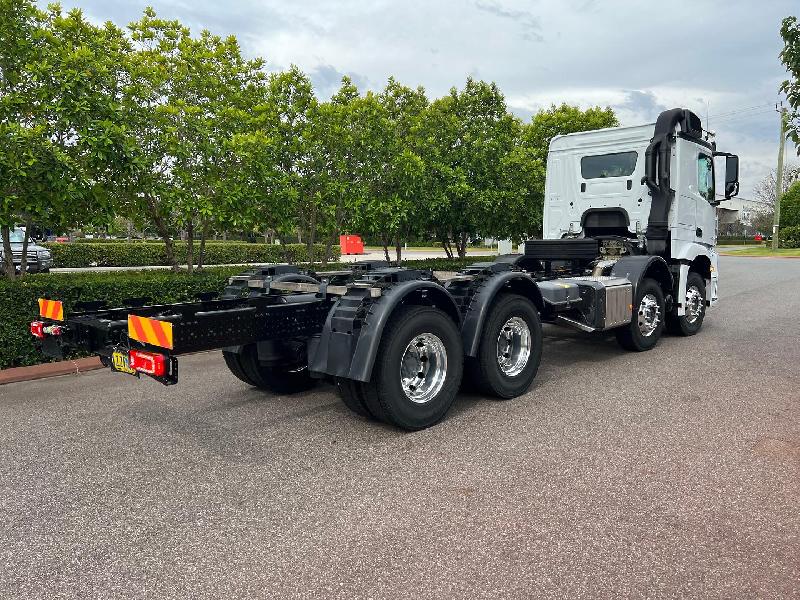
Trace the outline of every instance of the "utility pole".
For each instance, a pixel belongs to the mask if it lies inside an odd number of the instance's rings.
[[[781,102],[781,107],[778,111],[781,116],[781,121],[779,145],[778,161],[776,173],[776,198],[774,210],[774,218],[772,244],[773,251],[778,251],[779,243],[780,204],[783,191],[783,175],[785,142],[787,134],[788,120],[788,112]]]

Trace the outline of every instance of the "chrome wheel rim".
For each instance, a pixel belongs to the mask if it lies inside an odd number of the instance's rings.
[[[642,299],[638,311],[638,325],[640,332],[644,337],[648,337],[655,332],[661,320],[661,310],[658,302],[654,294],[647,293]]]
[[[703,298],[701,292],[697,286],[691,286],[687,289],[686,302],[685,318],[688,323],[693,324],[699,319],[702,312]]]
[[[445,382],[447,371],[447,353],[443,342],[439,337],[431,333],[423,333],[413,338],[407,346],[401,359],[400,372],[401,384],[404,392],[411,402],[421,404],[426,403],[433,399],[441,390]]]
[[[508,319],[501,329],[497,341],[497,350],[496,354],[499,367],[503,374],[510,377],[518,376],[524,369],[528,362],[531,352],[531,334],[528,325],[524,319],[515,316]]]

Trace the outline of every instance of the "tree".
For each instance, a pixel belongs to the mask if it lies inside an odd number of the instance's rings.
[[[0,11],[0,116],[0,226],[3,238],[6,276],[14,278],[14,271],[9,242],[9,230],[18,222],[24,222],[29,230],[33,222],[63,228],[80,224],[108,220],[111,206],[109,184],[127,164],[127,147],[117,102],[119,65],[126,43],[122,32],[111,24],[97,27],[86,21],[78,9],[64,14],[57,5],[51,5],[47,12],[39,11],[30,0],[1,0]],[[21,272],[25,274],[27,258],[27,237],[23,246]]]
[[[259,97],[259,86],[263,81],[262,60],[244,60],[235,37],[222,38],[204,30],[197,39],[179,21],[159,19],[154,11],[148,7],[140,20],[128,25],[133,47],[126,57],[122,100],[131,145],[134,149],[134,166],[119,183],[120,211],[142,222],[150,222],[164,242],[169,263],[177,270],[173,239],[180,228],[185,232],[187,240],[187,267],[191,271],[195,262],[194,241],[199,230],[200,248],[198,264],[202,267],[206,236],[211,225],[219,225],[229,220],[228,210],[241,210],[241,205],[232,205],[224,200],[224,192],[231,188],[224,182],[228,169],[235,163],[231,141],[236,134],[247,131],[248,117]]]
[[[425,165],[419,154],[418,124],[428,102],[423,88],[412,89],[390,78],[384,90],[378,95],[369,94],[353,103],[353,112],[361,134],[359,146],[366,151],[362,157],[363,172],[359,175],[366,185],[364,201],[359,212],[360,230],[381,240],[386,260],[390,260],[388,248],[393,245],[398,263],[402,258],[403,242],[421,231],[423,209],[417,199],[423,190]]]
[[[515,118],[508,113],[504,98],[495,84],[474,80],[469,78],[463,90],[451,89],[450,94],[433,102],[424,113],[420,123],[421,149],[426,171],[425,184],[420,197],[425,207],[427,229],[436,233],[449,258],[456,253],[463,259],[470,239],[491,233],[492,225],[505,208],[503,204],[504,157],[512,146],[517,127]]]
[[[552,105],[550,109],[541,111],[534,115],[530,124],[525,130],[524,137],[527,144],[535,150],[537,157],[546,161],[549,144],[554,136],[619,126],[618,119],[610,107],[603,108],[597,107],[590,108],[585,111],[576,106],[563,104],[559,106]]]
[[[347,225],[352,225],[360,210],[365,193],[363,178],[359,175],[365,162],[364,153],[370,149],[362,143],[363,123],[359,120],[355,106],[360,98],[358,90],[349,77],[344,76],[340,88],[330,101],[319,104],[313,112],[310,143],[312,170],[319,185],[323,218],[317,224],[326,236],[326,245],[322,260],[323,266],[329,260],[336,237]]]
[[[789,74],[789,78],[783,82],[780,89],[786,94],[791,110],[789,114],[789,125],[788,130],[789,136],[794,142],[800,154],[800,24],[796,16],[788,16],[783,21],[780,31],[784,44],[780,57]]]
[[[769,173],[762,178],[756,185],[754,189],[754,193],[755,199],[762,203],[764,210],[772,211],[775,205],[776,193],[776,169],[772,169]],[[794,182],[800,180],[800,166],[788,164],[784,166],[782,191],[788,190]]]
[[[179,47],[179,57],[172,76],[172,89],[175,101],[170,107],[171,126],[165,130],[168,150],[173,157],[173,165],[170,173],[175,194],[175,207],[177,223],[185,230],[187,239],[187,267],[191,273],[193,265],[195,233],[200,232],[200,252],[198,258],[198,267],[202,267],[205,244],[210,225],[225,222],[225,206],[222,201],[223,179],[232,160],[227,142],[236,134],[244,131],[248,112],[253,107],[254,89],[263,80],[261,60],[244,61],[236,37],[222,38],[203,31],[198,39],[182,38]]]
[[[755,231],[764,235],[770,235],[772,231],[774,222],[774,211],[770,210],[765,210],[756,212],[752,219],[751,224]]]
[[[800,226],[800,181],[793,183],[783,195],[781,199],[780,228]]]

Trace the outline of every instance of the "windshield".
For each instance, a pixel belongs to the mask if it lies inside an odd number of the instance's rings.
[[[10,230],[10,243],[23,243],[25,235],[24,231],[18,229]]]

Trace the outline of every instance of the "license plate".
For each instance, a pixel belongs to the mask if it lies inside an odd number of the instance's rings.
[[[114,351],[112,355],[112,369],[116,371],[131,374],[136,374],[136,371],[130,368],[129,363],[129,357],[127,353],[118,351]]]

